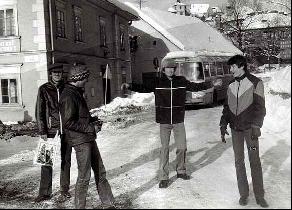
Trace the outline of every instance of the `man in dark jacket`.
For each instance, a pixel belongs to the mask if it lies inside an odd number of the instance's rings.
[[[222,140],[225,144],[225,134],[228,134],[227,130],[227,126],[229,123],[231,130],[234,154],[235,156],[235,163],[238,187],[240,195],[239,204],[244,206],[248,204],[249,186],[247,178],[244,157],[244,139],[248,149],[248,153],[251,170],[252,182],[257,204],[263,207],[269,207],[264,197],[263,179],[262,170],[259,154],[259,145],[258,138],[261,134],[260,128],[262,127],[265,114],[266,114],[264,92],[264,86],[262,80],[250,74],[247,69],[247,62],[244,56],[240,55],[235,55],[228,60],[228,63],[231,67],[231,71],[235,79],[230,83],[227,92],[227,97],[220,122],[220,127]]]
[[[187,147],[186,142],[186,135],[184,123],[185,113],[185,105],[186,91],[199,91],[211,88],[211,82],[199,83],[195,83],[188,81],[184,76],[176,76],[175,73],[177,65],[173,60],[162,60],[162,76],[158,79],[155,90],[156,121],[156,122],[160,124],[160,137],[162,146],[160,151],[159,184],[159,188],[164,188],[168,187],[169,181],[169,146],[171,130],[173,130],[175,142],[177,148],[176,155],[176,167],[177,177],[186,180],[190,179],[190,177],[186,172],[186,168],[185,163]]]
[[[54,138],[58,130],[61,135],[61,174],[60,178],[61,192],[61,197],[70,198],[71,196],[68,191],[70,184],[70,177],[71,155],[72,148],[65,143],[64,141],[60,125],[59,104],[58,106],[59,96],[62,91],[64,86],[62,77],[63,73],[63,64],[53,64],[49,66],[49,79],[50,81],[44,84],[39,88],[38,93],[35,113],[40,135],[42,139],[47,140],[47,138]],[[35,201],[38,202],[49,199],[51,198],[52,190],[52,166],[41,166],[41,176],[39,194]]]
[[[86,206],[86,197],[91,175],[91,169],[93,170],[97,189],[104,208],[114,208],[114,200],[111,188],[106,177],[106,171],[95,140],[96,138],[96,132],[99,132],[101,128],[101,124],[99,123],[98,118],[92,118],[89,111],[87,104],[83,96],[83,92],[85,85],[88,80],[89,72],[85,65],[75,65],[70,70],[68,77],[69,84],[66,84],[60,98],[60,109],[62,118],[62,122],[65,132],[65,138],[68,143],[73,146],[76,153],[76,157],[78,166],[78,176],[75,188],[75,208],[80,209],[84,209]]]

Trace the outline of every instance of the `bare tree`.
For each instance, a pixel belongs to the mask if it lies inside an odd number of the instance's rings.
[[[256,11],[258,11],[262,9],[262,5],[260,1],[258,0],[249,0],[251,1],[243,0],[228,0],[227,4],[223,10],[225,13],[225,15],[221,17],[221,18],[223,29],[221,29],[234,44],[239,48],[244,51],[243,40],[243,34],[244,32],[249,26],[251,24],[255,21],[254,17],[252,14]]]

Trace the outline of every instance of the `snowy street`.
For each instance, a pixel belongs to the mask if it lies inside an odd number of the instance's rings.
[[[220,137],[219,121],[223,107],[218,105],[212,108],[200,107],[186,111],[185,123],[187,138],[187,172],[191,175],[191,179],[187,181],[176,178],[175,165],[175,147],[172,135],[170,145],[170,175],[171,185],[166,189],[158,188],[157,172],[159,164],[159,151],[160,147],[159,126],[154,120],[153,94],[135,94],[128,98],[118,98],[104,108],[97,109],[100,117],[105,121],[102,131],[97,135],[97,141],[107,172],[107,176],[112,188],[118,208],[190,208],[239,209],[243,207],[238,204],[239,195],[237,187],[231,136],[228,136],[226,144],[222,143]],[[267,113],[262,130],[262,135],[259,139],[260,143],[260,153],[264,179],[265,197],[271,208],[291,209],[291,90],[291,65],[278,72],[270,72],[260,75],[265,82],[265,93]],[[33,164],[33,158],[39,137],[19,136],[8,141],[0,140],[0,208],[74,208],[74,197],[63,203],[56,202],[59,195],[60,159],[58,155],[53,173],[53,199],[36,204],[32,202],[37,195],[40,178],[40,167]],[[100,208],[101,204],[95,186],[92,174],[87,200],[87,208]],[[245,209],[261,208],[256,204],[252,188],[247,150],[245,150],[246,164],[250,186],[250,193],[249,202]],[[70,194],[74,195],[77,172],[76,158],[73,150],[72,157]],[[146,109],[138,108],[142,103],[150,104]],[[283,93],[290,93],[289,98]]]
[[[171,141],[171,151],[170,155],[171,167],[171,185],[166,189],[159,189],[156,176],[159,162],[159,149],[160,145],[158,125],[154,121],[154,113],[149,113],[148,119],[138,124],[122,129],[111,130],[104,129],[98,136],[97,141],[108,173],[108,177],[118,204],[119,208],[241,208],[238,204],[238,197],[231,139],[227,137],[227,144],[221,143],[218,123],[221,115],[222,107],[217,107],[186,111],[186,127],[188,147],[187,158],[187,169],[192,178],[188,181],[177,180],[175,170],[175,150],[173,137]],[[2,157],[0,162],[1,168],[1,195],[0,208],[54,208],[58,207],[65,208],[73,208],[73,198],[65,204],[56,203],[56,195],[52,200],[37,204],[30,203],[37,194],[40,173],[39,166],[32,166],[32,158],[33,150],[37,143],[37,138],[25,137],[19,137],[19,143],[25,139],[26,148],[18,154],[6,159]],[[271,208],[291,208],[291,168],[290,139],[283,139],[274,135],[263,134],[260,140],[260,151],[262,159],[266,196]],[[92,177],[90,187],[87,208],[97,208],[100,204]],[[74,194],[74,186],[77,175],[77,168],[75,160],[75,154],[72,154],[71,187],[70,193]],[[58,196],[59,182],[59,161],[54,172],[53,185],[53,192]],[[246,208],[258,208],[252,193],[252,186],[251,190],[250,203]],[[1,142],[1,154],[3,154],[2,148],[3,142]],[[7,143],[14,146],[12,141]]]

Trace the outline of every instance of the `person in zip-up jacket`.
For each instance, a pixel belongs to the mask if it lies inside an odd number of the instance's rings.
[[[57,131],[61,132],[60,125],[60,119],[58,101],[58,95],[60,95],[64,87],[63,78],[63,65],[56,63],[49,66],[50,81],[40,86],[38,92],[35,112],[39,133],[42,139],[47,140],[47,138],[54,138]],[[61,170],[60,179],[61,193],[59,199],[63,201],[71,196],[69,192],[70,180],[71,154],[72,149],[64,140],[64,135],[61,134]],[[36,197],[35,202],[39,202],[50,199],[52,194],[52,166],[41,166],[41,178],[40,182],[39,195]]]
[[[163,74],[157,78],[155,92],[156,121],[156,122],[160,124],[160,135],[161,143],[159,171],[159,188],[166,188],[169,184],[169,146],[171,131],[173,130],[174,137],[177,150],[176,153],[176,166],[177,178],[181,178],[184,180],[189,180],[190,176],[186,172],[186,165],[185,165],[187,146],[186,139],[186,135],[184,123],[185,113],[185,105],[186,91],[198,91],[205,90],[212,87],[211,82],[197,83],[191,82],[182,76],[176,76],[175,73],[177,65],[173,60],[162,60],[162,70]]]
[[[261,134],[260,128],[262,127],[264,118],[266,113],[263,81],[251,74],[249,72],[247,68],[247,62],[245,57],[241,55],[235,55],[228,60],[227,64],[230,65],[230,69],[235,79],[231,81],[227,90],[227,97],[224,106],[220,123],[220,127],[222,142],[226,143],[225,134],[230,134],[226,131],[228,123],[231,129],[233,147],[235,159],[235,165],[237,178],[237,182],[240,196],[239,203],[241,205],[247,205],[249,193],[249,186],[247,178],[244,157],[244,139],[247,146],[252,178],[253,188],[257,204],[263,207],[269,207],[264,197],[264,193],[262,169],[259,154],[259,145],[258,138]]]
[[[186,139],[186,135],[184,123],[185,113],[185,105],[186,91],[197,91],[206,90],[213,87],[212,86],[211,82],[196,83],[188,81],[185,77],[174,75],[178,64],[171,60],[162,60],[162,73],[155,78],[155,88],[154,92],[155,96],[156,122],[160,124],[160,136],[161,142],[159,170],[159,188],[167,188],[169,184],[169,144],[172,129],[174,134],[175,144],[177,149],[176,154],[176,166],[177,178],[180,178],[184,180],[189,180],[190,176],[186,172],[186,163],[185,165],[187,146]],[[122,83],[121,89],[125,89],[135,90],[135,88],[126,83]]]

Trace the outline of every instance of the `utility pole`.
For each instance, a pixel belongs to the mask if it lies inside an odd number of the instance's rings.
[[[141,11],[142,6],[142,2],[143,3],[148,1],[142,0],[137,0],[135,1],[139,3],[139,7]]]

